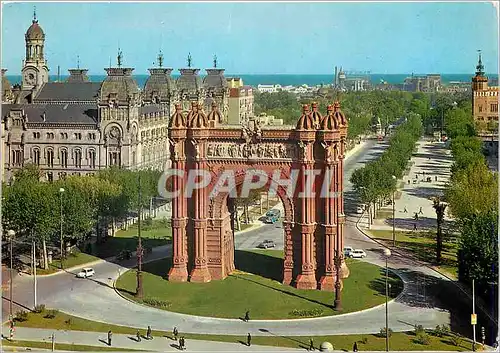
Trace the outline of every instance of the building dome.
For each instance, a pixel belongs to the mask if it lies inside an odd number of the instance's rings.
[[[305,104],[303,106],[303,113],[301,117],[299,119],[297,123],[296,128],[298,130],[313,130],[315,129],[312,117],[311,116],[309,109],[309,105]]]
[[[31,25],[28,29],[25,35],[26,40],[35,40],[44,39],[45,37],[44,33],[42,29],[39,25],[37,20],[33,20]]]
[[[203,129],[208,127],[208,123],[207,118],[202,109],[201,110],[199,106],[197,103],[193,103],[192,108],[188,115],[189,117],[189,121],[188,123],[190,128],[194,128]]]
[[[333,114],[339,125],[340,126],[347,126],[347,119],[346,119],[344,114],[341,112],[340,108],[340,104],[338,101],[334,103],[333,110]]]
[[[337,130],[339,127],[339,123],[335,115],[334,114],[334,107],[330,104],[327,108],[327,114],[323,119],[321,122],[321,127],[320,125],[321,130],[330,130],[328,131]]]
[[[222,122],[223,120],[222,116],[219,110],[218,109],[217,103],[214,101],[213,100],[211,105],[212,109],[211,112],[207,115],[207,119],[210,127],[215,127],[217,124]]]
[[[182,109],[180,104],[176,104],[175,107],[175,112],[172,116],[170,120],[170,124],[169,127],[172,128],[185,128],[186,126],[186,120],[183,114],[182,113]]]
[[[313,122],[316,128],[319,128],[321,122],[323,117],[322,116],[320,112],[318,110],[318,106],[317,102],[313,102],[312,105],[312,109],[311,116],[313,120]]]

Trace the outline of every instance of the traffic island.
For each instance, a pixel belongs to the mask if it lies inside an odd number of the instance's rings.
[[[282,284],[283,250],[262,250],[248,251],[236,250],[235,255],[236,270],[227,279],[205,283],[189,283],[170,282],[165,279],[171,266],[171,259],[164,259],[145,264],[143,270],[144,297],[140,301],[135,297],[136,279],[136,270],[130,270],[120,276],[115,283],[116,290],[127,299],[160,309],[185,314],[221,318],[242,318],[248,309],[251,319],[295,319],[336,315],[364,310],[385,303],[385,270],[377,266],[365,262],[348,259],[347,264],[351,270],[351,276],[344,280],[342,295],[342,312],[333,310],[334,293],[317,290],[302,290]],[[389,280],[391,289],[389,295],[390,299],[396,298],[403,290],[403,283],[396,275],[390,274]]]

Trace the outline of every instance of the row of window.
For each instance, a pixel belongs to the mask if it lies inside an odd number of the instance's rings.
[[[498,103],[492,103],[494,104],[490,104],[490,112],[498,112]],[[479,104],[478,109],[479,112],[483,112],[483,107],[484,106],[480,105]]]
[[[76,132],[78,133],[73,133],[72,137],[76,140],[81,140],[82,138],[82,133]],[[88,133],[87,135],[87,139],[90,140],[96,140],[96,133]],[[46,138],[50,140],[54,139],[55,138],[55,134],[51,132],[47,132],[49,133],[46,133]],[[41,133],[39,132],[33,132],[33,138],[36,139],[40,139],[41,137]],[[60,138],[63,139],[68,139],[68,133],[64,132],[60,132]]]
[[[166,136],[167,130],[166,126],[161,128],[158,128],[141,132],[141,137],[142,139],[147,138],[154,138],[164,136]]]

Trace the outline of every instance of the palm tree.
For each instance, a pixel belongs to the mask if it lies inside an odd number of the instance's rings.
[[[445,211],[447,205],[441,201],[439,197],[435,197],[433,200],[433,208],[435,209],[437,217],[437,232],[436,239],[437,243],[436,248],[436,263],[440,265],[442,256],[441,257],[443,243],[442,234],[442,225],[444,217]]]

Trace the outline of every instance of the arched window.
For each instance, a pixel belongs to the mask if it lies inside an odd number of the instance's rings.
[[[32,152],[32,159],[34,164],[36,165],[40,165],[40,150],[38,148],[34,148]]]
[[[67,168],[68,162],[68,151],[65,149],[61,149],[60,154],[61,163],[61,167],[66,168]]]
[[[47,163],[48,167],[53,167],[54,161],[54,151],[52,149],[48,149],[46,152]]]
[[[74,157],[75,165],[77,168],[81,168],[82,154],[81,150],[79,149],[75,149],[74,152]]]
[[[90,168],[95,169],[96,167],[96,151],[94,149],[90,149],[88,150],[88,154],[89,164]]]

